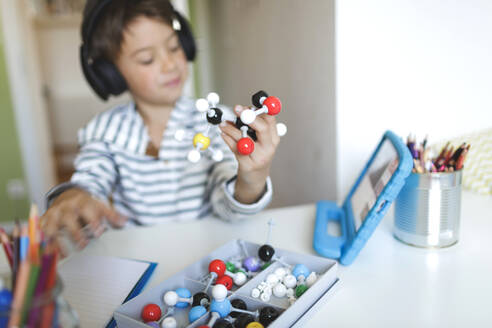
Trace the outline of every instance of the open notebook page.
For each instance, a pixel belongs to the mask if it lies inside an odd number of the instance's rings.
[[[151,263],[112,257],[81,255],[75,255],[61,264],[58,270],[63,282],[63,296],[70,305],[78,314],[82,328],[91,327],[105,327],[110,321],[114,312],[118,306],[122,304]]]

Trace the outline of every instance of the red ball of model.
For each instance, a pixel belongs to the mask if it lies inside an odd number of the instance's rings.
[[[233,285],[233,280],[230,276],[226,275],[224,275],[216,280],[216,284],[220,284],[224,285],[227,289],[227,290],[231,290],[231,289]]]
[[[268,114],[271,115],[277,115],[281,110],[281,102],[278,98],[273,96],[269,96],[264,100],[263,105],[267,107],[268,109]]]
[[[158,305],[151,303],[152,304],[148,304],[142,309],[141,316],[144,322],[158,321],[160,318],[162,313],[160,308]]]
[[[216,273],[218,277],[222,277],[225,273],[226,269],[226,265],[225,264],[222,260],[216,259],[212,261],[211,261],[208,268],[209,272],[212,273],[212,272]]]
[[[237,146],[238,152],[243,155],[248,155],[252,153],[254,149],[254,144],[253,140],[247,137],[243,137],[245,138],[242,138],[238,141]]]
[[[210,328],[210,327],[206,325],[202,325],[197,328]]]

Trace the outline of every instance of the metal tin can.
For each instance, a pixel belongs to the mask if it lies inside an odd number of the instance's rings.
[[[459,236],[461,201],[462,169],[455,172],[423,173],[411,173],[407,179],[395,202],[394,236],[400,241],[414,246],[436,248],[451,246],[458,241]]]

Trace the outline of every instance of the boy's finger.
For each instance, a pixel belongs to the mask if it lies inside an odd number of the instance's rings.
[[[221,135],[224,141],[231,151],[236,155],[238,154],[237,149],[237,145],[236,147],[237,142],[230,136],[224,133],[221,134]]]
[[[221,131],[225,134],[229,136],[237,142],[242,136],[242,135],[241,131],[231,124],[227,123],[223,125],[221,125],[219,126]]]
[[[54,238],[56,235],[58,231],[58,223],[61,216],[61,212],[58,210],[53,209],[49,209],[41,218],[40,220],[41,224],[41,227],[44,233],[48,240]]]
[[[277,146],[278,145],[280,141],[280,137],[278,133],[277,126],[277,121],[275,117],[276,116],[268,115],[264,115],[263,117],[267,124],[268,124],[270,133],[272,138],[272,142],[274,146]]]
[[[126,224],[127,220],[127,218],[111,208],[101,203],[102,211],[103,214],[111,225],[112,226],[117,228],[121,228]]]
[[[57,236],[52,239],[53,244],[58,251],[61,258],[64,258],[70,255],[70,251],[67,249],[66,245],[62,242],[61,241],[59,236]]]
[[[265,115],[265,119],[269,125],[269,128],[271,132],[272,140],[273,145],[276,146],[278,145],[280,141],[280,137],[278,132],[277,123],[275,116]]]
[[[80,209],[79,213],[85,225],[84,229],[89,229],[92,234],[95,234],[95,232],[101,224],[103,213],[98,207],[87,204]]]
[[[96,230],[94,231],[94,235],[97,239],[98,238],[107,230],[108,226],[107,224],[100,224]]]
[[[269,126],[271,130],[271,131],[275,131],[276,134],[277,132],[276,126],[277,122],[277,121],[275,116],[264,114],[266,115],[262,115],[263,119],[266,121]]]
[[[234,112],[236,115],[236,116],[240,117],[241,112],[246,109],[248,109],[248,108],[241,105],[235,105],[234,108]]]
[[[271,143],[272,139],[272,132],[269,125],[265,120],[263,117],[257,117],[254,122],[250,124],[250,127],[256,131],[256,133],[258,140],[261,144],[266,144]]]
[[[80,247],[84,247],[87,243],[86,239],[82,232],[82,229],[78,221],[79,217],[77,214],[72,211],[66,211],[62,213],[63,215],[63,219],[62,221],[64,226],[71,236],[72,240],[74,240]]]

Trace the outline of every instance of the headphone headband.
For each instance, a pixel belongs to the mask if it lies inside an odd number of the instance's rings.
[[[94,8],[90,10],[90,11],[87,15],[87,20],[84,19],[82,27],[82,42],[88,46],[90,35],[91,37],[94,27],[94,26],[97,21],[103,13],[106,6],[110,4],[113,0],[100,0]]]

